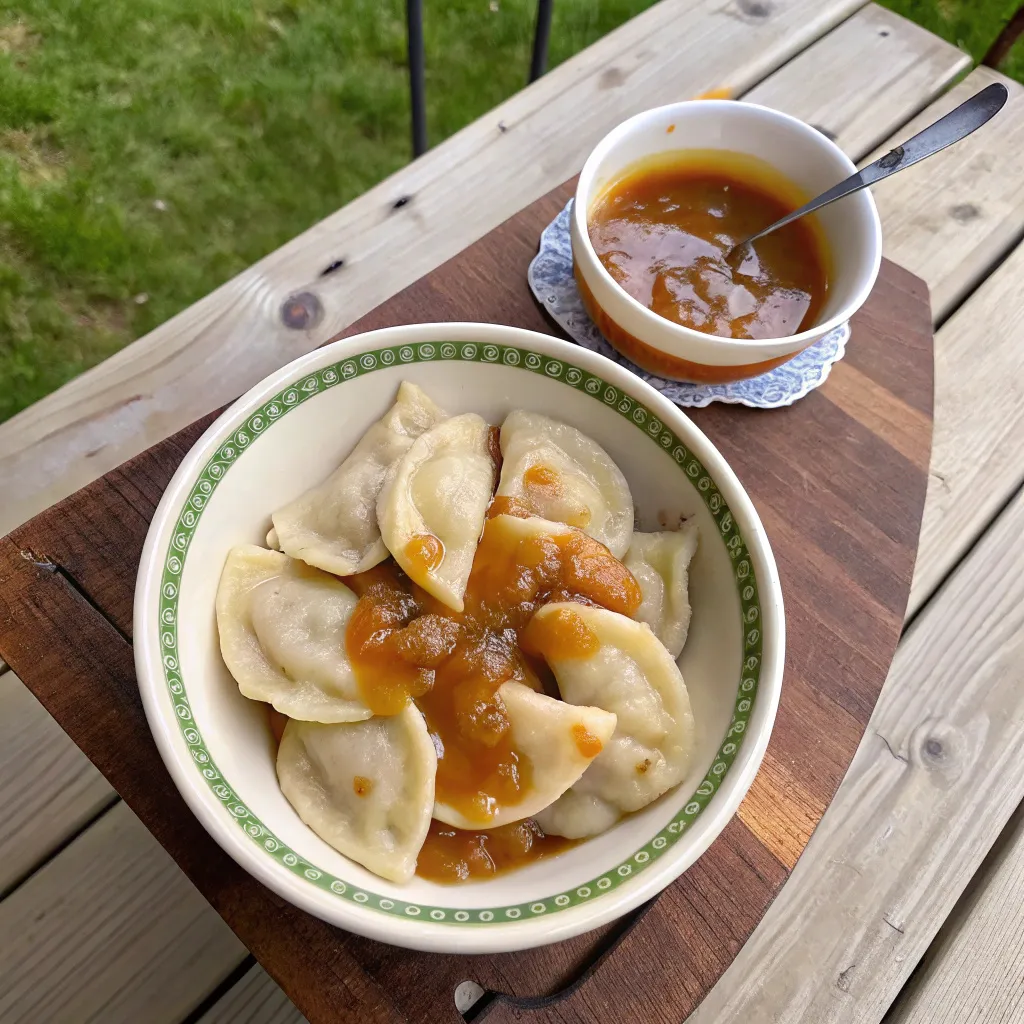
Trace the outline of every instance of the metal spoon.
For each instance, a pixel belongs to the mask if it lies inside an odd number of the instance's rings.
[[[798,209],[726,251],[724,259],[734,266],[736,254],[755,241],[809,213],[869,186],[934,154],[969,135],[988,121],[1002,108],[1007,98],[1007,89],[1001,83],[992,83],[922,131],[869,165],[828,190]]]

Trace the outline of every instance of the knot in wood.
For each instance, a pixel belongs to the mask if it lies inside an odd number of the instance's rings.
[[[753,19],[765,19],[772,13],[773,7],[771,3],[766,0],[738,0],[738,6],[741,13],[746,16]]]
[[[970,761],[972,741],[955,726],[939,719],[932,719],[921,724],[915,731],[911,741],[912,757],[920,766],[931,774],[933,782],[943,788],[953,784],[962,773],[966,763]]]
[[[289,328],[299,330],[306,330],[316,326],[322,318],[323,310],[320,300],[312,292],[301,292],[288,297],[282,305],[280,312],[283,323]]]
[[[615,88],[622,85],[627,79],[627,74],[617,67],[613,66],[604,70],[601,74],[598,81],[598,88],[603,90],[608,89]]]
[[[966,223],[978,218],[982,213],[974,203],[962,203],[952,206],[949,212],[953,219],[960,223]]]

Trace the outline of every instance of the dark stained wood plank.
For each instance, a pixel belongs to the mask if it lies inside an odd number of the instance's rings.
[[[782,885],[841,780],[863,732],[898,640],[912,574],[930,450],[932,366],[930,317],[924,285],[901,269],[885,262],[876,291],[856,318],[848,354],[824,387],[789,409],[768,412],[716,405],[689,414],[723,452],[750,491],[771,537],[784,587],[789,641],[782,705],[765,763],[738,815],[696,865],[638,916],[553,947],[493,957],[448,957],[400,950],[343,933],[289,907],[235,866],[209,839],[181,801],[154,749],[134,683],[129,644],[135,572],[148,524],[164,487],[184,454],[211,420],[208,416],[27,523],[0,546],[0,652],[99,767],[311,1021],[398,1020],[460,1021],[451,994],[466,978],[510,997],[491,1001],[486,1019],[543,1021],[680,1020],[697,1004],[733,958]],[[398,323],[479,319],[559,333],[530,296],[524,273],[541,231],[572,191],[568,182],[352,326],[346,335]]]
[[[649,1024],[676,1024],[683,1019],[685,1007],[695,1006],[719,976],[721,961],[730,962],[740,947],[735,938],[736,922],[748,920],[751,931],[762,915],[760,905],[770,903],[788,875],[738,819],[732,819],[715,845],[715,855],[702,857],[679,881],[664,892],[598,968],[562,998],[538,1001],[498,998],[480,1019],[490,1024],[512,1021],[549,1020],[574,1024],[634,1020]]]
[[[391,1024],[402,1020],[377,985],[362,971],[346,946],[347,936],[293,907],[254,880],[214,843],[187,807],[163,765],[148,728],[135,679],[131,645],[57,572],[28,560],[10,538],[0,541],[0,634],[12,660],[29,668],[35,694],[116,788],[199,889],[266,964],[287,960],[289,949],[303,948],[305,954],[287,978],[297,1005],[313,1019],[336,1019]],[[331,1017],[338,1002],[351,1008],[351,1017]]]

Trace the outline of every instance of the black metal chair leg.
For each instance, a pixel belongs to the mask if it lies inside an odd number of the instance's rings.
[[[410,82],[412,137],[413,155],[417,157],[423,154],[428,147],[426,117],[425,89],[425,55],[422,0],[406,0],[408,59]],[[529,79],[531,83],[545,73],[546,69],[554,0],[538,0],[538,6]]]
[[[553,9],[553,0],[538,0],[538,6],[529,81],[533,82],[545,73],[547,63],[548,49]]]
[[[423,30],[423,17],[422,0],[406,0],[408,56],[410,83],[412,133],[412,143],[414,158],[422,155],[428,147],[427,135],[425,91],[425,52]]]

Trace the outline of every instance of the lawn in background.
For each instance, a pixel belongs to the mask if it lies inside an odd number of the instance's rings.
[[[0,422],[159,324],[407,162],[409,141],[404,11],[402,0],[0,0]],[[435,144],[523,86],[529,57],[536,0],[426,0],[429,135]],[[888,5],[980,56],[1019,0],[890,0]],[[549,63],[556,64],[650,5],[653,0],[556,0]],[[1024,57],[1019,46],[1003,70],[1024,80]]]

